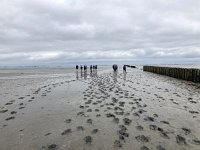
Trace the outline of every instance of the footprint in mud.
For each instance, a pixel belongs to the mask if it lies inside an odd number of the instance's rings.
[[[117,103],[118,101],[119,100],[113,97],[112,100],[113,103]]]
[[[16,117],[12,116],[10,117],[9,117],[5,119],[6,121],[16,119],[14,118]]]
[[[164,124],[169,124],[167,125],[171,124],[167,121],[159,121]]]
[[[87,100],[89,101],[85,102],[85,104],[91,104],[92,100]]]
[[[125,143],[125,137],[123,135],[119,135],[119,139],[120,141],[124,141]]]
[[[125,126],[121,125],[119,126],[120,130],[118,132],[119,134],[125,137],[129,137],[129,133],[126,133],[127,129]]]
[[[122,148],[120,147],[122,147],[122,143],[118,140],[115,140],[114,143],[114,147]]]
[[[139,148],[141,149],[139,150],[151,150],[147,147],[145,146],[143,146]]]
[[[19,109],[24,109],[26,107],[19,107]]]
[[[85,130],[83,126],[78,126],[77,129],[79,131],[84,131]]]
[[[113,117],[113,122],[118,124],[119,122],[119,118],[115,117],[114,119]]]
[[[99,112],[99,109],[95,109],[95,112]]]
[[[49,150],[57,150],[58,148],[59,147],[55,144],[50,144],[52,145],[48,145],[47,148]],[[42,150],[46,150],[46,148],[44,147],[42,147]]]
[[[87,112],[92,112],[92,109],[88,109]]]
[[[12,111],[12,112],[9,113],[11,114],[16,114],[17,112],[16,111]]]
[[[140,115],[136,112],[132,114],[135,116],[140,117]]]
[[[131,105],[135,104],[133,102],[129,102],[130,106]]]
[[[183,145],[181,144],[186,145],[187,145],[185,138],[180,135],[177,135],[176,137],[176,141],[179,145]]]
[[[79,108],[84,109],[84,106],[80,105]]]
[[[142,114],[143,112],[147,112],[145,110],[141,109],[140,110],[139,108],[138,113]]]
[[[199,112],[190,110],[189,113],[194,114],[199,114]]]
[[[183,127],[182,129],[185,133],[185,135],[187,135],[191,133],[191,130],[187,128]]]
[[[107,107],[107,110],[111,110],[112,108],[111,107]]]
[[[154,122],[154,118],[153,117],[149,117],[149,116],[143,119],[146,121],[149,121]]]
[[[158,117],[158,114],[153,114],[154,117]]]
[[[116,117],[114,116],[116,115],[109,113],[105,115],[109,118],[113,117],[114,118]]]
[[[61,133],[61,135],[65,135],[73,132],[72,131],[71,129],[67,129],[65,130]]]
[[[136,126],[136,129],[140,131],[144,130],[142,129],[144,128],[140,125]]]
[[[133,121],[128,118],[124,118],[123,120],[125,125],[130,125],[131,123]]]
[[[92,124],[92,119],[87,119],[87,123],[90,124]]]
[[[21,103],[19,105],[21,106],[25,104]]]
[[[67,119],[66,121],[65,119],[65,123],[71,123],[72,120],[71,119]]]
[[[8,111],[8,109],[2,109],[4,110],[0,110],[0,113],[4,113]]]
[[[160,145],[159,145],[155,148],[158,150],[167,150],[165,148]]]
[[[160,132],[164,132],[164,130],[162,128],[158,127],[157,126],[157,130]]]
[[[149,125],[150,130],[154,130],[154,131],[158,129],[159,128],[155,125]]]
[[[120,101],[119,104],[119,106],[124,107],[125,102]]]
[[[150,141],[150,138],[143,135],[140,135],[135,137],[138,142],[145,142],[145,143]]]
[[[200,145],[200,140],[196,139],[194,139],[193,138],[192,143],[196,145]]]
[[[191,103],[196,104],[198,102],[194,101],[188,101]]]
[[[99,103],[95,102],[91,104],[96,105]]]
[[[143,104],[143,107],[147,107],[147,104]]]
[[[91,144],[93,140],[91,136],[86,136],[84,139],[85,143],[87,144]]]
[[[172,103],[178,105],[180,103],[174,102]]]
[[[170,139],[166,132],[162,131],[161,133],[160,131],[160,136],[166,139]]]
[[[5,127],[9,125],[5,124],[2,126]]]
[[[79,116],[84,116],[86,114],[83,112],[79,112],[78,111],[77,116],[81,115]]]
[[[93,129],[92,132],[92,134],[96,134],[99,130],[97,129]]]
[[[9,102],[4,105],[12,105],[14,103],[11,102]]]
[[[101,117],[101,115],[99,114],[97,114],[96,117]]]
[[[51,133],[48,133],[43,136],[46,136],[51,135]]]

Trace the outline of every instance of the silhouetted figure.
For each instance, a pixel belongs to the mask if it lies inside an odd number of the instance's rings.
[[[91,64],[90,67],[90,72],[92,73],[93,66]]]
[[[114,71],[113,74],[113,80],[115,84],[117,81],[117,71]]]
[[[113,68],[113,69],[115,73],[118,69],[118,66],[115,64],[114,63]]]
[[[87,69],[87,66],[85,64],[84,66],[84,71],[88,70]]]
[[[93,65],[93,69],[97,69],[97,65]]]
[[[80,68],[82,72],[82,70],[83,68],[81,64]]]
[[[79,79],[78,70],[76,72],[76,79],[78,80]]]
[[[126,80],[126,72],[124,72],[124,77],[123,78],[125,82]]]
[[[84,73],[84,78],[86,81],[87,77],[87,70],[85,70]]]
[[[77,64],[76,67],[77,71],[79,68],[79,66]]]
[[[123,66],[123,70],[126,74],[126,65]]]

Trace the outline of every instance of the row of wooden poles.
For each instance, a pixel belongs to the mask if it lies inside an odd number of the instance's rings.
[[[155,73],[168,76],[176,78],[185,80],[195,82],[200,83],[200,69],[186,68],[178,68],[168,67],[152,66],[143,66],[143,71],[146,71]]]

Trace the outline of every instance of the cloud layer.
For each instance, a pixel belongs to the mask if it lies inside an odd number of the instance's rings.
[[[6,64],[15,63],[42,62],[79,60],[98,59],[111,59],[166,58],[200,58],[200,0],[194,0],[190,1],[186,0],[138,0],[140,1],[131,0],[55,0],[0,0],[0,63]]]

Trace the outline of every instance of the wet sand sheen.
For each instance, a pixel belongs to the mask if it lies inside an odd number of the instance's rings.
[[[52,150],[56,149],[71,150],[75,149],[78,150],[96,150],[100,149],[104,150],[119,149],[139,149],[143,150],[154,149],[162,150],[181,149],[191,149],[195,150],[200,149],[200,121],[199,114],[200,110],[199,99],[199,85],[192,83],[150,73],[144,72],[138,69],[130,69],[127,74],[120,72],[114,73],[109,69],[101,69],[101,71],[86,74],[85,72],[76,72],[72,69],[65,75],[62,69],[62,75],[29,78],[17,78],[13,79],[1,78],[0,82],[3,88],[0,92],[1,105],[0,112],[1,119],[0,126],[0,149],[9,150],[19,150],[36,149]]]

